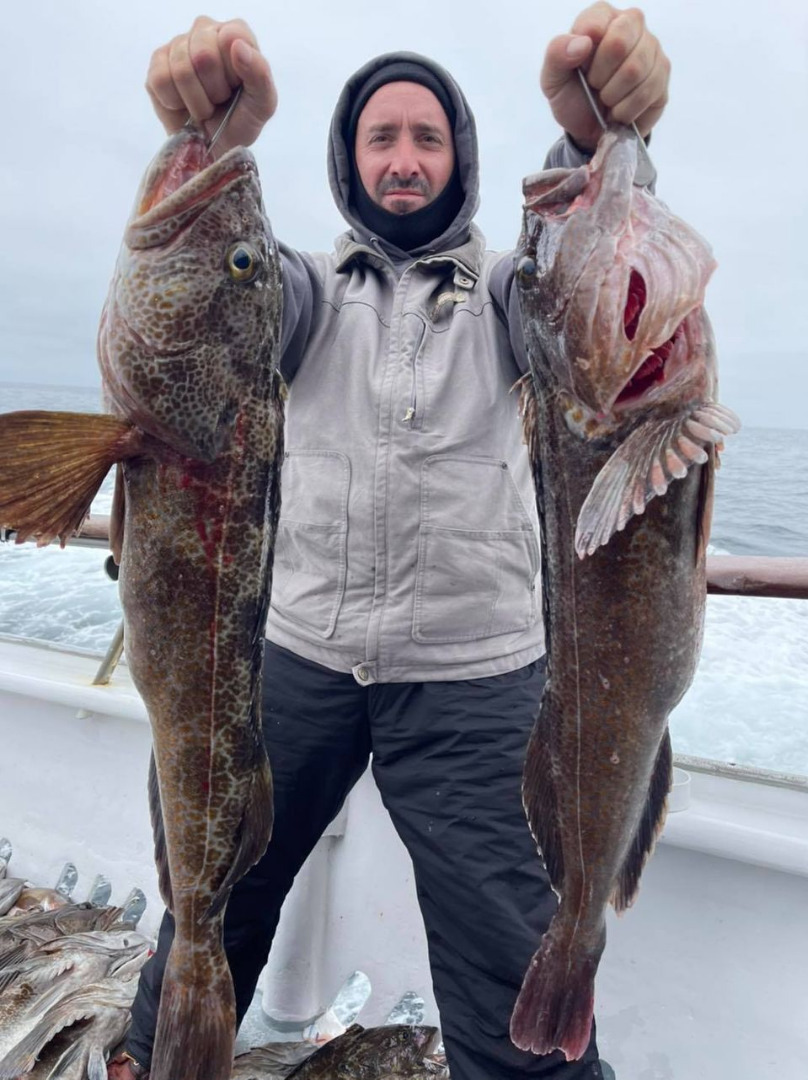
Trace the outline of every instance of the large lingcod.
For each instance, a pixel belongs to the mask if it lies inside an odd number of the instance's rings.
[[[105,474],[118,462],[110,539],[121,565],[120,584],[128,665],[150,715],[154,752],[149,787],[160,889],[176,921],[176,935],[165,972],[151,1072],[152,1080],[224,1080],[230,1076],[235,1028],[234,991],[221,940],[222,918],[232,885],[263,855],[272,829],[272,784],[260,723],[260,681],[275,529],[279,510],[283,421],[277,366],[281,315],[280,259],[263,208],[256,164],[247,149],[235,148],[214,162],[201,131],[189,126],[169,139],[146,173],[126,232],[100,325],[98,349],[107,414],[25,413],[0,416],[0,525],[17,530],[17,539],[66,540],[78,529]]]
[[[615,124],[604,133],[592,162],[577,169],[547,171],[526,179],[524,221],[517,256],[517,287],[531,371],[523,386],[526,435],[535,475],[542,538],[544,609],[549,675],[527,754],[523,790],[526,813],[561,904],[527,971],[512,1017],[511,1034],[517,1047],[543,1054],[560,1048],[568,1059],[581,1058],[590,1040],[596,970],[605,942],[605,910],[610,901],[621,912],[635,897],[642,869],[663,821],[673,767],[667,717],[691,683],[700,653],[706,590],[705,555],[709,531],[714,469],[724,436],[739,429],[735,414],[716,403],[716,366],[712,332],[703,305],[705,287],[715,265],[707,243],[641,186],[634,185],[638,145],[634,132]]]

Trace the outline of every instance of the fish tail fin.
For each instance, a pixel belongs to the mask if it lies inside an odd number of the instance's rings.
[[[620,914],[630,907],[636,897],[643,868],[653,850],[656,839],[663,826],[666,814],[666,802],[672,781],[673,760],[669,731],[666,729],[660,744],[652,774],[647,798],[637,830],[617,879],[611,901],[616,912]]]
[[[573,947],[574,921],[560,919],[556,916],[529,964],[511,1017],[510,1031],[512,1042],[520,1049],[537,1054],[548,1054],[558,1049],[570,1060],[581,1059],[590,1042],[594,1007],[594,980],[599,960],[605,944],[605,928],[601,927],[591,948],[583,948],[579,941]]]
[[[111,415],[29,411],[0,415],[0,527],[16,530],[18,543],[35,538],[39,545],[48,544],[58,537],[62,544],[79,529],[87,515],[92,501],[112,464],[137,453],[140,447],[140,432],[129,423]]]
[[[210,965],[204,984],[200,985],[191,945],[177,937],[172,945],[163,980],[153,1052],[149,1076],[154,1080],[231,1080],[236,1026],[235,996],[230,971],[221,941],[221,920],[216,920],[206,925],[211,937],[206,965]]]

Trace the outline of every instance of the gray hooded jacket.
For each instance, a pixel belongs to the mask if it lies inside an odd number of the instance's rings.
[[[539,542],[534,490],[518,415],[518,394],[509,392],[527,367],[513,288],[512,252],[490,253],[472,218],[478,207],[478,155],[474,120],[466,100],[448,73],[426,57],[396,52],[370,61],[347,82],[332,119],[328,165],[332,193],[350,227],[328,255],[300,253],[284,247],[284,310],[282,372],[289,386],[282,500],[267,637],[275,643],[333,670],[352,672],[359,683],[469,679],[504,673],[533,661],[543,650],[539,580]],[[370,233],[349,204],[350,160],[341,129],[358,88],[379,68],[402,58],[425,65],[442,81],[456,107],[455,146],[465,200],[450,228],[425,247],[406,254]],[[547,159],[550,165],[575,166],[584,160],[568,140],[560,140]]]

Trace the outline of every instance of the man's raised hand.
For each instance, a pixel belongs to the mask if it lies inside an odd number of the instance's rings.
[[[635,122],[643,136],[647,135],[660,117],[668,100],[670,62],[662,50],[659,41],[646,28],[643,13],[637,8],[619,10],[604,2],[597,2],[580,14],[575,21],[570,32],[553,39],[547,49],[541,74],[541,88],[548,99],[555,119],[581,148],[594,149],[602,132],[580,84],[576,69],[582,67],[590,85],[595,91],[606,119],[626,124]]]
[[[210,136],[216,130],[237,87],[243,86],[241,97],[216,146],[216,154],[220,155],[234,146],[252,144],[277,107],[277,95],[269,65],[259,50],[256,39],[249,26],[240,18],[221,23],[201,15],[195,20],[189,32],[176,37],[153,52],[145,85],[155,110],[167,133],[180,129],[190,116],[204,127]]]

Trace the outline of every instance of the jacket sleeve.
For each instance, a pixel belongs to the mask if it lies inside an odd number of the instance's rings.
[[[317,306],[322,286],[313,261],[306,253],[302,253],[279,242],[278,247],[281,256],[283,300],[281,332],[281,348],[280,371],[285,382],[290,383],[298,370],[312,328],[313,314]]]
[[[517,295],[514,283],[515,252],[505,252],[492,268],[489,283],[492,298],[501,318],[508,326],[512,350],[520,371],[524,373],[529,370],[529,362],[527,357]],[[544,163],[544,168],[576,168],[592,159],[592,154],[581,149],[565,134],[550,148]]]

